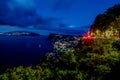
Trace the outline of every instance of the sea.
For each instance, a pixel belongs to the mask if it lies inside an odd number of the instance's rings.
[[[49,41],[47,39],[48,36],[0,36],[0,74],[4,69],[9,68],[11,68],[16,67],[21,65],[22,66],[27,66],[39,64],[41,60],[46,54],[49,51],[53,50],[53,44]]]
[[[29,32],[38,33],[41,35],[39,36],[0,36],[0,73],[5,72],[3,71],[7,69],[8,68],[13,68],[19,66],[24,66],[26,67],[31,65],[33,66],[37,64],[41,64],[40,63],[42,59],[46,54],[48,51],[52,51],[53,49],[53,44],[55,43],[53,43],[47,39],[50,34],[53,33],[67,35],[65,34],[70,35],[77,36],[82,34],[85,33],[85,32],[77,30],[73,31],[75,30],[57,30],[53,31],[47,30],[33,30]],[[6,27],[4,32],[3,28],[1,32],[2,33],[6,32],[10,32],[13,30],[9,31],[6,31]],[[21,29],[23,30],[18,29],[21,31],[27,31],[25,30]],[[28,31],[30,30],[26,30]]]

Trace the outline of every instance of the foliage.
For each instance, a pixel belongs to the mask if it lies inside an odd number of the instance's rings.
[[[26,67],[20,66],[7,71],[4,73],[0,75],[0,80],[113,80],[120,71],[119,72],[120,62],[120,51],[116,49],[113,48],[113,42],[116,40],[113,38],[108,38],[110,39],[104,38],[96,38],[96,39],[91,42],[91,43],[83,45],[81,43],[76,46],[75,50],[68,51],[64,53],[63,54],[63,55],[58,58],[53,60],[53,59],[49,60],[45,58],[42,61],[39,65]],[[112,30],[115,34],[119,32],[120,32],[120,4],[118,4],[113,7],[108,9],[104,14],[101,14],[97,16],[93,25],[91,28],[92,29],[94,33],[96,30],[97,35],[95,36],[101,36],[102,33],[106,34],[105,30],[106,31]],[[120,80],[120,77],[118,76],[117,75],[118,80]],[[109,76],[113,76],[112,78]]]
[[[83,44],[82,49],[76,48],[77,49],[73,51],[69,51],[65,53],[64,54],[64,55],[59,58],[58,58],[54,60],[46,61],[48,60],[43,60],[41,64],[34,67],[30,66],[25,68],[21,66],[8,71],[7,72],[0,75],[0,80],[103,80],[105,76],[112,72],[114,66],[116,66],[116,63],[120,62],[120,52],[112,48],[112,44],[113,40],[96,39],[94,42],[89,45],[84,45]],[[109,77],[107,79],[111,80],[109,78]]]
[[[115,34],[119,34],[119,36],[120,38],[120,24],[119,26],[120,22],[120,4],[116,4],[116,5],[108,9],[105,13],[101,14],[100,14],[96,17],[94,22],[92,26],[91,27],[90,31],[95,33],[95,34],[97,37],[100,33],[101,37],[102,35],[108,37],[106,36],[110,35],[114,36],[112,35],[116,36],[114,35],[118,36],[118,35]]]

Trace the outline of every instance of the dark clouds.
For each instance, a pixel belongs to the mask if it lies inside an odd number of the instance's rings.
[[[53,10],[58,11],[62,11],[60,10],[64,11],[68,11],[70,8],[71,10],[71,8],[77,0],[56,0],[53,6]]]
[[[0,0],[0,24],[3,25],[9,25],[21,27],[27,27],[31,26],[34,27],[38,29],[45,28],[43,29],[58,28],[73,28],[75,25],[75,28],[77,28],[76,26],[81,26],[88,25],[92,23],[97,14],[102,13],[109,7],[110,7],[114,4],[119,2],[119,0],[112,0],[108,1],[104,0],[103,2],[94,0],[90,1],[90,0],[54,0]],[[73,25],[74,26],[69,26],[69,25]],[[67,24],[64,24],[65,23]]]
[[[41,18],[36,18],[39,16],[37,16],[35,11],[32,5],[32,7],[31,9],[27,7],[30,7],[31,7],[31,5],[28,5],[26,6],[24,2],[19,3],[15,1],[18,1],[16,0],[0,0],[0,24],[4,25],[8,25],[21,26],[25,26],[35,24],[36,21],[41,20]],[[23,0],[22,0],[20,1],[25,1]]]
[[[63,21],[57,18],[45,17],[43,19],[42,15],[41,15],[36,12],[40,9],[38,7],[39,3],[37,3],[43,0],[0,0],[0,25],[7,25],[11,26],[24,27],[32,26],[37,29],[42,29],[40,28],[47,29],[61,28],[65,28],[68,26],[63,23],[61,22]],[[67,0],[66,0],[64,4],[64,0],[55,0],[58,2],[53,3],[55,9],[61,9],[66,7],[66,8],[70,7],[71,1]]]
[[[43,27],[45,28],[52,27],[54,22],[55,25],[56,21],[60,22],[59,21],[59,19],[55,18],[43,18],[41,15],[37,14],[36,5],[38,4],[35,4],[35,0],[0,0],[0,25],[6,25],[15,26],[22,27],[33,26],[38,29]]]

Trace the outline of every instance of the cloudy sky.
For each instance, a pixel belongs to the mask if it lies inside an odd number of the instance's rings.
[[[0,25],[2,25],[2,27],[7,25],[8,26],[12,26],[12,30],[14,26],[16,30],[16,27],[41,29],[48,29],[46,30],[55,29],[82,29],[92,24],[94,20],[97,15],[104,12],[110,7],[111,7],[116,4],[120,3],[120,0],[0,0]]]

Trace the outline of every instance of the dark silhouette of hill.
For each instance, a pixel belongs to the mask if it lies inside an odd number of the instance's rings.
[[[13,31],[9,32],[5,32],[0,34],[0,36],[41,36],[41,35],[33,32],[27,31]]]

